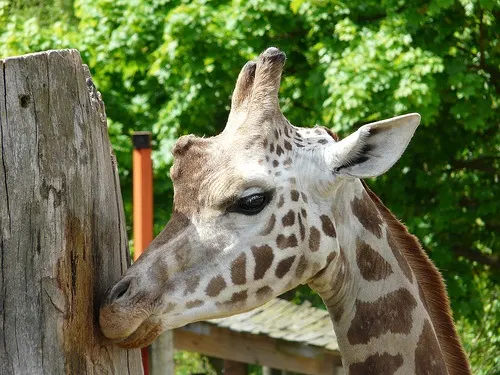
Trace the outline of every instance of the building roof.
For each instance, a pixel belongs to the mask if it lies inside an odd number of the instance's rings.
[[[334,351],[339,351],[337,340],[333,330],[333,326],[327,311],[318,308],[312,307],[310,302],[306,301],[299,306],[286,300],[275,298],[262,306],[248,312],[225,318],[210,320],[209,322],[223,328],[227,328],[233,331],[261,335],[265,335],[275,339],[279,339],[306,345],[311,345]]]

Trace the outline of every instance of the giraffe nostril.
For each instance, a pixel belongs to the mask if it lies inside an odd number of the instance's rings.
[[[116,301],[125,295],[130,288],[131,283],[131,279],[125,279],[127,280],[122,280],[114,286],[108,296],[107,302],[110,304]]]

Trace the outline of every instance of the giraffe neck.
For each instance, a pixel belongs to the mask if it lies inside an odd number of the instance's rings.
[[[359,180],[345,184],[339,188],[335,202],[339,202],[332,210],[332,217],[336,225],[339,248],[339,255],[332,260],[326,268],[311,280],[310,286],[320,294],[330,313],[347,373],[351,375],[364,374],[447,374],[444,358],[416,276],[406,260],[394,235]]]

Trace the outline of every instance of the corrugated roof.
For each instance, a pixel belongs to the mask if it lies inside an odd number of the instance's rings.
[[[311,303],[307,301],[300,305],[294,304],[285,300],[276,298],[262,306],[248,312],[225,318],[210,320],[209,322],[221,327],[227,328],[233,331],[264,335],[274,338],[308,345],[312,345],[334,351],[339,351],[337,340],[333,330],[333,326],[327,311],[320,309],[311,306]]]

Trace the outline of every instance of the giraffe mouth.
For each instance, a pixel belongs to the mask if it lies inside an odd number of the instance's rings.
[[[152,342],[165,330],[165,326],[160,318],[145,309],[125,309],[121,306],[113,305],[108,305],[101,308],[99,316],[99,325],[104,336],[112,343],[124,348],[135,348],[144,347],[148,345]]]
[[[139,348],[145,347],[149,345],[165,330],[163,326],[159,320],[151,318],[148,318],[140,324],[138,328],[133,332],[127,336],[122,338],[110,339],[112,342],[118,346],[126,349]]]

